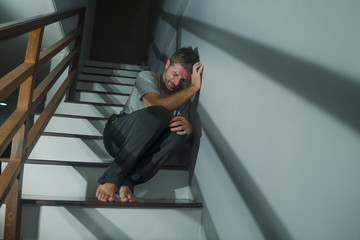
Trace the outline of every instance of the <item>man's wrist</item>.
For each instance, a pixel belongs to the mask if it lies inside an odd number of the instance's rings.
[[[190,91],[194,94],[201,88],[193,85],[190,85],[188,89],[190,90],[188,91]]]

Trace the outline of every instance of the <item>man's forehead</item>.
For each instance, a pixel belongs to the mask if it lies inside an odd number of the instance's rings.
[[[183,78],[186,79],[190,79],[191,74],[188,72],[186,70],[181,64],[177,63],[176,63],[172,66],[174,71]]]

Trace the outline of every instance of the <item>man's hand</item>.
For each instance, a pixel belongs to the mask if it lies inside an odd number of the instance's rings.
[[[169,125],[171,131],[175,132],[179,135],[185,135],[189,136],[192,132],[192,126],[190,122],[184,117],[180,116],[176,116],[171,119]]]
[[[191,78],[191,86],[192,86],[197,90],[199,90],[201,86],[201,75],[204,65],[200,62],[198,62],[193,65],[193,66]]]

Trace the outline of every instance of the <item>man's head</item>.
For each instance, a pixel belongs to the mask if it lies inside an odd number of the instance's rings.
[[[199,62],[199,57],[197,53],[190,47],[180,48],[174,53],[170,59],[168,59],[165,66],[166,70],[163,76],[163,81],[167,90],[172,91],[182,88],[185,83],[190,80],[193,66],[197,62]]]
[[[197,53],[190,47],[184,47],[186,48],[181,48],[176,51],[172,56],[170,59],[170,65],[173,65],[177,63],[183,66],[187,72],[191,74],[193,65],[197,62],[199,62],[199,57]]]

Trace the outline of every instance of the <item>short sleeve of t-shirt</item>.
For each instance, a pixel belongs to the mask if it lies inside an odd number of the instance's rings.
[[[159,87],[160,80],[159,82],[160,75],[157,73],[150,72],[148,71],[143,71],[145,72],[140,72],[137,77],[135,84],[135,88],[138,90],[140,98],[141,99],[145,94],[150,93],[156,93],[160,95],[160,85]]]

